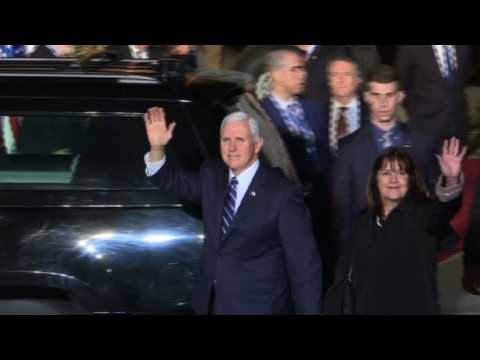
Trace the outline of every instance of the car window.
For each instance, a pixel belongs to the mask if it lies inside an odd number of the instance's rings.
[[[143,158],[149,148],[144,126],[143,113],[120,113],[98,114],[94,116],[86,116],[80,113],[62,114],[44,112],[18,116],[0,116],[2,153],[0,155],[0,186],[13,185],[24,186],[33,185],[61,185],[69,187],[145,188],[152,186],[145,177],[145,166]],[[173,157],[188,169],[198,169],[206,157],[205,148],[186,114],[188,110],[180,105],[168,107],[169,118],[177,122],[174,138],[169,146],[168,155]]]

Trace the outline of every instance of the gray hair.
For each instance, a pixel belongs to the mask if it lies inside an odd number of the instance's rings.
[[[267,71],[275,70],[281,68],[286,65],[284,60],[287,55],[291,54],[295,54],[301,57],[305,57],[305,53],[301,50],[297,48],[293,47],[286,48],[275,50],[268,53],[265,58],[265,63]]]
[[[262,100],[270,94],[271,90],[271,76],[270,71],[266,73],[262,74],[258,79],[255,85],[255,94],[259,100]]]
[[[305,57],[305,53],[301,50],[295,47],[289,47],[270,51],[265,57],[265,62],[266,72],[260,75],[255,85],[255,94],[259,100],[263,100],[267,96],[270,94],[272,86],[271,72],[286,66],[285,61],[285,57],[291,54],[295,54],[301,57]]]
[[[259,125],[258,121],[247,114],[247,113],[239,111],[230,114],[225,117],[222,122],[220,128],[220,135],[222,132],[224,127],[227,123],[243,121],[248,121],[248,124],[253,137],[255,141],[261,138],[260,134]]]

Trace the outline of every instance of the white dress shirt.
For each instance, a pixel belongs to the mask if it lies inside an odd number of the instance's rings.
[[[288,111],[288,106],[297,102],[299,101],[297,99],[287,100],[282,99],[278,97],[271,93],[270,94],[270,95],[276,102],[281,108],[283,110]]]
[[[360,103],[357,96],[348,104],[344,105],[336,100],[333,100],[331,110],[331,121],[336,122],[338,119],[341,107],[346,107],[349,109],[345,111],[345,115],[347,119],[348,128],[349,130],[349,134],[354,132],[360,128],[360,114],[361,110],[360,107]]]
[[[337,124],[341,107],[346,107],[349,109],[344,112],[347,120],[348,130],[347,136],[351,134],[359,129],[361,125],[361,108],[359,99],[356,96],[348,105],[344,105],[334,99],[331,102],[330,108],[329,127],[329,141],[330,147],[332,151],[336,152],[338,148],[337,135]]]
[[[235,213],[236,213],[254,177],[258,170],[259,166],[259,160],[257,160],[244,170],[237,176],[233,172],[230,168],[229,171],[229,183],[233,177],[236,176],[238,182],[236,190]],[[144,156],[144,160],[146,165],[146,174],[149,178],[154,175],[162,168],[166,161],[166,157],[159,161],[155,162],[150,162],[149,152]],[[253,191],[249,196],[257,196]]]
[[[319,45],[312,45],[307,51],[306,58],[307,60],[310,59],[310,58],[312,54],[318,46]]]

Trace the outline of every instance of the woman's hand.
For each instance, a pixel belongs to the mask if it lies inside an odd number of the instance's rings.
[[[447,186],[457,184],[459,175],[460,175],[462,166],[462,162],[466,153],[467,149],[465,145],[460,153],[460,142],[457,138],[453,137],[449,140],[445,140],[443,144],[442,155],[436,155],[438,160],[442,175],[446,178],[447,182]]]

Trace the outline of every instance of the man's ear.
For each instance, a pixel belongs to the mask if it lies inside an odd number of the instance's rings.
[[[401,104],[402,104],[406,97],[406,93],[403,91],[399,91],[397,94],[398,103]]]
[[[270,76],[271,80],[276,81],[277,81],[280,75],[279,76],[279,72],[277,68],[276,70],[271,70],[270,72]]]
[[[259,154],[263,146],[264,142],[263,138],[262,137],[258,137],[255,143],[255,154]]]
[[[370,98],[370,94],[368,90],[364,90],[366,91],[363,91],[363,98],[366,103],[369,104],[371,103]]]

